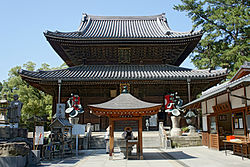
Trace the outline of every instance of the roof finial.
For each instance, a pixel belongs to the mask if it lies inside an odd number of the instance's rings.
[[[84,22],[85,21],[87,17],[87,13],[82,13],[82,21]]]
[[[166,14],[164,13],[162,13],[162,19],[165,23],[167,21],[166,16]]]

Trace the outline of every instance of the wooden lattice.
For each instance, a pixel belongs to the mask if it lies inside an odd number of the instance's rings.
[[[232,110],[231,109],[231,107],[229,103],[228,102],[226,103],[219,104],[215,106],[213,106],[213,110],[216,112],[224,112]]]

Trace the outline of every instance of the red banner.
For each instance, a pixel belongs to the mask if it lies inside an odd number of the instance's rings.
[[[172,95],[165,95],[165,110],[172,109],[174,108],[173,97]]]
[[[80,110],[79,107],[80,101],[80,97],[78,95],[74,95],[73,98],[73,106],[75,110]]]

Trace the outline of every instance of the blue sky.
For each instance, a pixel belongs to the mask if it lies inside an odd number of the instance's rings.
[[[94,15],[109,15],[113,16],[124,15],[138,16],[143,15],[153,15],[165,13],[169,24],[172,30],[179,31],[190,31],[193,25],[191,21],[184,12],[179,12],[172,9],[174,4],[179,4],[180,0],[124,0],[122,1],[116,0],[39,0],[41,1],[34,0],[3,0],[0,4],[0,81],[8,79],[8,71],[13,67],[24,64],[29,61],[35,62],[39,68],[42,63],[49,63],[52,67],[61,65],[63,62],[61,58],[56,54],[44,37],[43,32],[47,30],[56,31],[72,31],[77,30],[83,13]],[[190,63],[190,59],[186,59],[182,66],[190,68],[194,68],[193,64]]]

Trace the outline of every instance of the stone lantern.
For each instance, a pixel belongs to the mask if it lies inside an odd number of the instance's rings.
[[[189,131],[188,135],[191,136],[197,135],[196,131],[195,130],[195,126],[194,126],[196,122],[196,119],[197,115],[192,111],[190,109],[184,117],[186,118],[186,121],[188,125]]]

